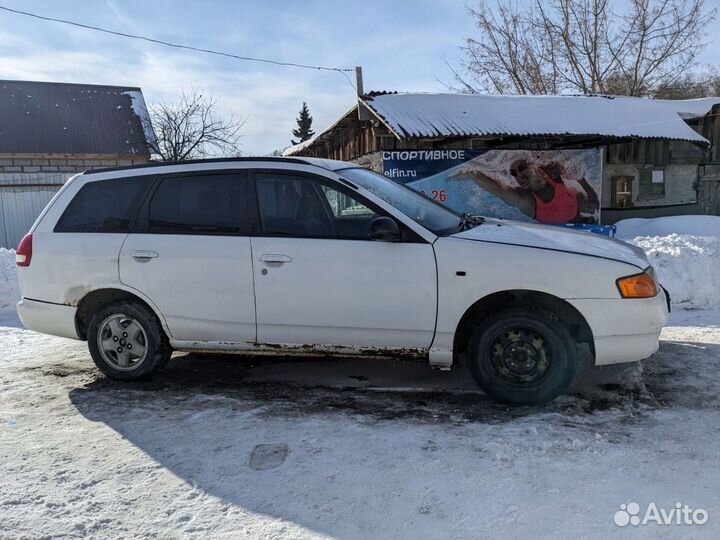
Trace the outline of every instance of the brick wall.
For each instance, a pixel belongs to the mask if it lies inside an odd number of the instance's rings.
[[[77,173],[87,170],[103,168],[134,165],[149,162],[148,158],[144,156],[36,156],[28,156],[6,155],[0,154],[0,173]]]

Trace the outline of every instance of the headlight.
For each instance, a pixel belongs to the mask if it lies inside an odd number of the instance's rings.
[[[641,273],[617,279],[616,284],[620,293],[623,298],[654,298],[658,293],[658,288],[652,267]]]

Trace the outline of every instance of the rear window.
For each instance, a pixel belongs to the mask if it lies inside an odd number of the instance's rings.
[[[247,203],[247,183],[244,177],[238,174],[219,174],[217,175],[196,175],[184,177],[169,177],[162,180],[150,201],[148,219],[148,232],[153,233],[178,234],[239,234],[246,233],[248,216]]]
[[[129,229],[140,199],[150,179],[149,177],[133,177],[119,179],[91,182],[82,187],[68,206],[60,218],[54,230],[58,232],[85,232],[126,233]]]

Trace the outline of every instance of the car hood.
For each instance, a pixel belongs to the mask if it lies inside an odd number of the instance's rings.
[[[622,241],[583,231],[577,231],[556,226],[533,224],[507,220],[493,219],[487,218],[484,223],[469,230],[458,233],[452,237],[469,240],[523,246],[584,255],[603,258],[631,264],[643,270],[650,265],[642,249]]]

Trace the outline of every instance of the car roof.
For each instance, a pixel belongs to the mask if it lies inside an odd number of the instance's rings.
[[[268,163],[290,163],[316,166],[317,167],[333,171],[350,168],[358,168],[360,165],[353,163],[341,161],[307,157],[291,157],[267,156],[265,157],[243,157],[202,159],[179,161],[164,161],[152,162],[130,166],[96,169],[85,171],[82,175],[89,175],[126,170],[133,170],[157,167],[171,167],[176,166],[179,168],[185,165],[196,164],[230,163],[234,162],[243,163],[249,162]]]
[[[309,164],[328,169],[328,170],[335,171],[350,168],[357,168],[361,167],[359,164],[355,163],[336,160],[308,157],[294,158],[297,159],[301,159]]]

